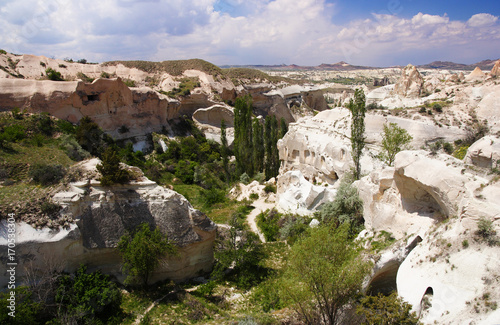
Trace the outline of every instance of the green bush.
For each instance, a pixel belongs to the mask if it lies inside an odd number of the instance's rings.
[[[67,275],[62,276],[59,280],[55,300],[60,309],[59,312],[60,321],[77,324],[92,324],[107,323],[105,320],[120,312],[121,297],[121,293],[117,286],[109,280],[108,276],[103,274],[99,271],[91,273],[87,273],[87,267],[82,265],[77,271],[74,277]]]
[[[120,166],[120,160],[117,153],[115,149],[109,146],[104,153],[102,159],[102,163],[96,166],[97,169],[101,174],[100,182],[102,186],[108,186],[112,185],[116,183],[121,184],[125,184],[130,180],[131,176],[129,172]]]
[[[439,112],[437,113],[441,113],[442,112],[442,108],[441,104],[437,103],[434,103],[432,107],[434,111]]]
[[[66,171],[62,165],[52,165],[38,164],[31,167],[29,173],[30,177],[32,177],[34,182],[38,183],[45,186],[57,183],[66,175]]]
[[[453,156],[458,159],[462,160],[464,159],[466,154],[469,147],[469,145],[463,145],[455,149],[454,153],[453,151]]]
[[[200,192],[201,198],[205,207],[209,207],[213,205],[218,203],[222,203],[226,201],[226,195],[225,191],[220,189],[214,188],[208,188],[210,189],[205,189]]]
[[[387,297],[381,294],[377,296],[367,296],[361,299],[361,301],[356,310],[356,313],[363,316],[361,324],[372,325],[398,325],[402,324],[407,325],[416,325],[420,324],[416,313],[411,311],[412,307],[411,305],[405,302],[397,296],[397,293],[393,293]]]
[[[123,259],[123,266],[128,275],[126,281],[131,284],[141,282],[143,286],[147,286],[150,277],[152,273],[159,265],[161,258],[168,254],[175,254],[176,250],[175,246],[169,241],[165,235],[160,232],[159,228],[156,228],[152,231],[149,224],[143,223],[138,227],[133,235],[129,234],[123,235],[118,243],[118,247]]]
[[[8,315],[13,310],[8,307],[11,306],[9,299],[11,299],[10,290],[0,293],[0,311],[0,324],[31,325],[42,324],[39,315],[43,306],[39,303],[34,301],[32,294],[28,287],[20,286],[13,290],[15,293],[15,313]],[[10,316],[15,314],[15,317]]]
[[[250,182],[250,178],[247,173],[242,173],[244,174],[241,174],[240,178],[240,182],[244,184],[248,184]]]
[[[0,50],[0,54],[4,54],[4,55],[8,53],[4,50],[2,49],[0,49]]]
[[[288,244],[293,245],[308,228],[309,230],[309,222],[312,219],[297,215],[287,215],[284,220],[283,224],[279,231],[281,241],[282,240],[286,240]]]
[[[81,79],[83,81],[88,83],[92,83],[95,79],[96,78],[91,78],[86,75],[82,72],[78,72],[77,74],[77,78]]]
[[[324,204],[319,212],[319,215],[323,223],[330,223],[337,227],[342,224],[350,224],[350,235],[353,236],[357,235],[362,228],[364,223],[363,214],[363,203],[358,194],[357,189],[347,182],[343,180],[337,191],[337,193],[333,202],[329,202]]]
[[[491,246],[495,246],[498,242],[497,238],[496,237],[496,232],[493,227],[493,223],[492,220],[485,218],[487,217],[482,217],[478,220],[477,225],[477,230],[475,233],[480,239],[486,242]]]
[[[59,145],[61,149],[63,149],[70,158],[75,161],[80,161],[86,159],[90,157],[90,153],[83,149],[80,145],[75,138],[67,134],[62,134],[59,139]]]
[[[108,79],[112,76],[108,73],[103,71],[100,76],[100,77],[106,79]]]
[[[134,80],[128,79],[124,79],[123,81],[127,87],[136,87],[136,84]]]
[[[267,242],[268,241],[276,241],[278,238],[280,228],[279,226],[279,222],[281,215],[273,208],[272,210],[260,213],[257,217],[257,225],[261,230]]]
[[[264,188],[264,191],[267,193],[276,193],[276,186],[275,186],[272,184],[266,184]]]
[[[451,155],[452,154],[454,149],[452,144],[448,142],[444,142],[446,143],[443,143],[443,149],[446,153]]]
[[[58,72],[55,70],[51,68],[47,68],[46,70],[46,74],[49,80],[56,81],[64,81],[64,80],[60,72]]]

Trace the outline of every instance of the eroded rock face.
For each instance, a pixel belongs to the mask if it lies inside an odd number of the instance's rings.
[[[315,117],[307,117],[289,125],[289,131],[278,143],[280,159],[282,163],[280,173],[282,174],[292,170],[299,170],[309,181],[326,182],[332,184],[345,173],[349,171],[352,165],[350,135],[350,124],[351,120],[350,113],[347,109],[336,108],[318,113]],[[425,145],[426,142],[440,139],[451,142],[464,136],[465,132],[456,127],[440,127],[425,121],[418,121],[392,116],[374,115],[368,114],[365,118],[365,141],[368,149],[378,151],[381,147],[383,128],[384,124],[395,123],[409,132],[413,137],[411,145],[415,148]],[[368,154],[364,154],[361,159],[362,173],[369,173],[382,164],[379,160],[375,159]]]
[[[303,175],[298,171],[290,171],[279,177],[277,186],[278,188],[277,197],[279,208],[284,211],[304,215],[308,215],[315,211],[319,210],[322,205],[327,202],[333,201],[335,197],[336,191],[328,186],[314,185],[305,179]]]
[[[89,116],[106,132],[115,138],[127,138],[161,130],[163,126],[168,126],[167,120],[178,117],[180,103],[147,88],[138,88],[130,89],[119,79],[98,79],[91,83],[87,83],[75,81],[61,82],[18,79],[0,79],[0,110],[9,110],[15,107],[26,108],[33,112],[47,112],[56,117],[76,123],[84,116]],[[129,131],[125,133],[118,132],[119,127],[125,125]]]
[[[211,139],[220,143],[221,143],[221,129],[220,129],[222,120],[224,120],[226,127],[226,138],[230,147],[234,140],[234,113],[231,106],[218,104],[207,108],[202,108],[195,111],[193,115],[193,119],[197,125],[197,126],[205,135],[207,139]]]
[[[495,64],[490,73],[490,76],[495,77],[499,77],[500,75],[500,60],[497,60]]]
[[[415,66],[408,64],[402,71],[401,77],[395,85],[394,91],[398,95],[405,97],[417,97],[421,95],[422,88],[424,80],[420,74]]]
[[[500,138],[493,136],[485,136],[476,142],[468,148],[466,156],[464,160],[466,163],[475,165],[480,167],[489,168],[496,168],[500,167]]]
[[[164,260],[152,276],[152,282],[165,279],[183,280],[211,270],[213,263],[213,243],[215,239],[216,225],[201,212],[194,209],[184,197],[176,192],[162,187],[149,180],[143,178],[130,184],[102,187],[97,180],[90,180],[73,183],[69,192],[61,192],[55,195],[54,200],[63,207],[61,213],[71,217],[75,222],[70,224],[68,228],[55,231],[44,229],[37,230],[26,224],[18,225],[17,246],[19,264],[27,264],[31,259],[35,268],[43,268],[46,261],[50,259],[52,263],[62,265],[65,271],[72,272],[82,263],[87,264],[92,269],[100,269],[106,273],[115,275],[121,282],[124,278],[121,271],[121,257],[116,247],[121,236],[143,223],[156,227],[178,246],[178,255]],[[7,280],[5,266],[0,267],[0,285],[4,285]],[[94,159],[86,164],[95,166],[99,160]],[[6,246],[6,239],[2,237],[1,248]],[[24,274],[20,269],[17,275],[21,279]],[[0,253],[4,259],[7,250]]]
[[[469,82],[482,81],[486,78],[486,76],[482,70],[478,67],[476,67],[466,78],[465,76],[465,81]]]
[[[493,230],[500,231],[500,184],[466,172],[464,163],[447,155],[432,156],[422,151],[404,151],[397,154],[395,167],[373,172],[355,183],[364,204],[365,225],[370,232],[375,233],[383,230],[391,233],[399,241],[383,253],[375,266],[368,290],[383,292],[387,286],[395,286],[399,295],[411,304],[424,324],[466,323],[489,324],[500,316],[500,311],[486,308],[478,314],[472,302],[480,300],[485,292],[489,293],[491,301],[499,299],[500,282],[495,280],[500,264],[497,247],[490,247],[475,235],[479,218],[483,217],[492,221]]]

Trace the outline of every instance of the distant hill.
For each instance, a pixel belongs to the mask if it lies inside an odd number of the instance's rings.
[[[378,69],[384,69],[381,67],[376,67],[352,65],[343,61],[332,64],[323,63],[317,66],[300,66],[295,64],[267,65],[245,65],[221,66],[221,68],[245,68],[276,71],[348,71],[355,70]],[[474,64],[464,64],[447,61],[436,61],[426,64],[417,66],[417,68],[426,69],[437,69],[460,70],[474,70],[476,66],[483,70],[491,70],[497,60],[484,60]],[[402,68],[402,66],[391,66],[390,68]]]
[[[465,64],[456,63],[447,61],[435,61],[428,64],[416,66],[419,68],[428,69],[438,69],[461,70],[474,70],[477,66],[482,70],[491,70],[497,60],[484,60],[477,63],[467,65]]]

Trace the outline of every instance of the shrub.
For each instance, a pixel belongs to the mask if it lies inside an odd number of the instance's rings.
[[[466,154],[469,147],[469,145],[462,145],[453,152],[453,156],[458,159],[462,160],[464,159]]]
[[[482,217],[478,220],[477,225],[477,230],[475,233],[480,239],[488,243],[488,245],[493,246],[497,244],[496,233],[496,232],[493,228],[493,222],[485,217]]]
[[[419,110],[419,113],[424,114],[425,114],[427,110],[426,109],[423,105]]]
[[[64,133],[69,134],[74,134],[76,130],[76,128],[72,123],[65,120],[60,119],[56,121],[56,125],[57,129]]]
[[[395,123],[390,123],[390,125],[384,124],[383,132],[382,147],[382,151],[380,155],[383,161],[385,161],[390,167],[394,163],[395,155],[402,150],[409,148],[409,143],[413,140],[412,136],[408,134],[406,130],[400,127]]]
[[[54,129],[54,123],[48,113],[42,113],[35,117],[37,129],[42,133],[48,136],[52,136]]]
[[[83,149],[79,144],[71,135],[65,134],[59,138],[60,144],[60,148],[63,149],[70,158],[75,161],[80,161],[86,159],[90,157],[90,153]]]
[[[103,71],[100,76],[102,77],[100,78],[108,79],[112,76],[108,73]]]
[[[119,133],[122,134],[129,132],[129,128],[126,125],[122,125],[118,130]]]
[[[200,192],[201,198],[205,206],[205,207],[209,207],[214,204],[218,203],[222,203],[226,201],[226,195],[225,191],[220,189],[214,188],[208,188],[210,189],[205,189]]]
[[[51,68],[47,68],[46,70],[46,74],[49,80],[56,81],[64,81],[64,80],[60,72],[58,72],[55,70]]]
[[[287,215],[283,224],[279,231],[281,240],[287,240],[288,244],[293,245],[300,236],[309,228],[308,224],[310,219],[297,215]]]
[[[240,181],[241,183],[248,184],[250,182],[250,178],[247,173],[243,173],[240,177]]]
[[[46,214],[49,215],[51,215],[57,213],[61,208],[61,206],[55,203],[48,201],[46,201],[41,204],[41,211]]]
[[[444,142],[446,143],[443,143],[443,148],[446,153],[451,155],[452,154],[454,149],[452,144],[448,142]]]
[[[397,293],[393,292],[391,295],[387,296],[380,294],[377,296],[367,296],[361,299],[360,303],[356,309],[356,313],[363,316],[362,324],[373,325],[397,325],[401,324],[410,325],[415,325],[420,324],[416,313],[411,311],[412,306],[397,296]]]
[[[0,293],[0,308],[2,311],[0,314],[0,324],[42,324],[39,318],[39,314],[43,306],[39,303],[34,301],[32,292],[27,287],[21,286],[23,287],[18,287],[14,290],[15,294],[15,314],[14,312],[15,318],[8,314],[12,311],[9,309],[10,303],[8,299],[12,297],[10,294],[10,290]]]
[[[2,49],[0,49],[0,50],[0,54],[4,54],[4,55],[8,53],[4,50]]]
[[[120,311],[121,293],[117,286],[109,280],[108,276],[103,274],[99,271],[88,273],[86,266],[82,265],[77,271],[74,277],[67,275],[62,276],[59,280],[55,300],[58,305],[60,321],[77,324],[87,324],[106,323],[106,319],[111,316],[115,315]]]
[[[32,177],[34,182],[38,183],[45,186],[57,183],[66,175],[66,171],[62,165],[53,165],[37,164],[32,167],[29,172],[30,177]]]
[[[102,186],[107,186],[112,185],[116,183],[123,184],[129,181],[131,176],[129,172],[120,166],[120,160],[117,153],[115,149],[109,146],[104,153],[102,159],[102,163],[97,165],[97,169],[101,174],[100,182]]]
[[[437,113],[441,113],[442,112],[442,108],[441,104],[437,103],[434,103],[432,107],[434,111],[439,112]]]
[[[469,247],[469,243],[467,239],[466,239],[462,241],[462,246],[464,249]]]
[[[83,81],[89,83],[91,83],[96,79],[92,78],[91,78],[86,75],[82,72],[78,72],[77,74],[77,78],[81,79]]]
[[[267,193],[276,193],[276,186],[275,186],[272,184],[266,184],[264,188],[264,191]]]
[[[252,200],[257,200],[259,199],[259,195],[256,193],[252,193],[249,195],[249,199]]]
[[[143,223],[138,227],[133,235],[129,234],[122,236],[118,244],[118,248],[123,257],[123,266],[128,275],[126,281],[128,283],[135,283],[138,281],[142,282],[143,286],[147,286],[151,274],[159,264],[161,258],[168,254],[174,254],[176,250],[174,245],[160,232],[159,227],[151,231],[149,224]]]
[[[281,215],[274,209],[266,212],[260,213],[257,217],[257,224],[267,241],[276,241],[278,238],[280,228],[278,223],[280,219]]]
[[[325,223],[332,223],[336,228],[342,224],[349,224],[350,226],[349,231],[351,236],[355,236],[362,229],[364,221],[363,216],[363,201],[361,200],[355,187],[343,180],[337,191],[334,201],[326,203],[323,205],[319,213],[321,220]]]
[[[127,87],[136,87],[136,84],[134,80],[128,79],[124,79],[123,81]]]

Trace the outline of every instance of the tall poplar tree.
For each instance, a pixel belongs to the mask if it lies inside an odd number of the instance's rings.
[[[223,163],[223,166],[226,177],[226,182],[229,183],[231,182],[231,179],[229,171],[228,148],[228,144],[226,134],[226,126],[225,121],[226,120],[222,119],[221,124],[221,142],[222,146],[221,149],[221,155]]]
[[[256,117],[253,120],[253,129],[252,133],[253,139],[254,161],[255,172],[262,172],[264,169],[264,163],[265,151],[263,133],[263,127],[260,121]]]
[[[365,139],[364,135],[365,131],[365,125],[364,121],[366,109],[365,102],[365,95],[362,89],[355,89],[354,100],[351,99],[347,106],[351,113],[352,118],[351,121],[351,136],[352,156],[354,163],[354,179],[359,181],[361,173],[361,168],[360,161],[362,153],[365,143]]]
[[[244,97],[240,97],[236,99],[234,111],[235,133],[234,148],[236,159],[237,168],[239,173],[246,173],[250,176],[253,176],[254,172],[253,150],[252,123],[251,119],[252,113],[252,104],[251,99],[248,95]]]

